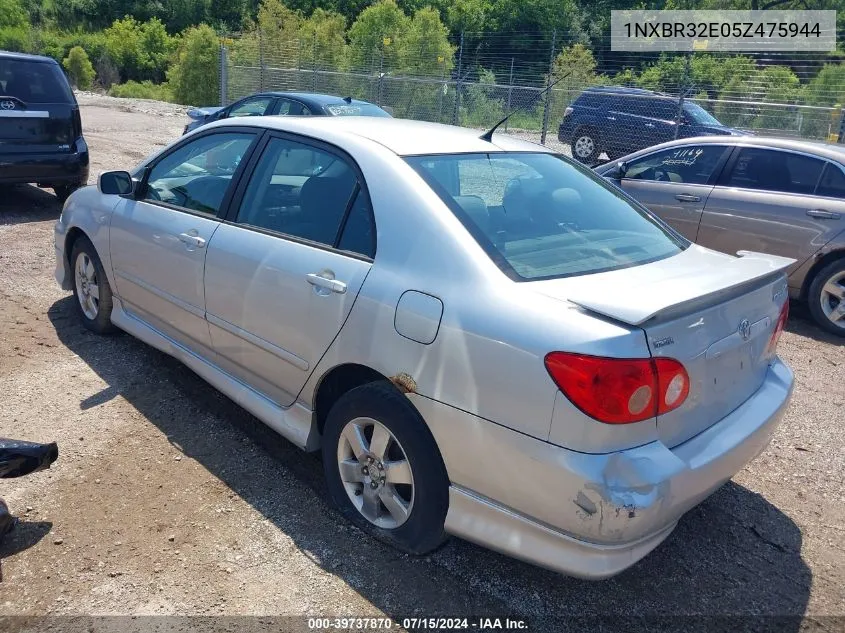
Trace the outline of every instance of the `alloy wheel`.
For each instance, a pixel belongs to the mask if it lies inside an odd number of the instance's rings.
[[[400,443],[386,426],[371,418],[361,417],[352,420],[345,425],[339,439],[337,451],[337,459],[340,476],[345,490],[353,505],[364,518],[375,526],[385,529],[395,529],[405,523],[410,517],[414,502],[414,479],[410,463]]]
[[[77,258],[75,268],[75,282],[78,300],[81,308],[84,314],[88,319],[95,320],[99,312],[99,300],[100,296],[96,270],[93,262],[87,253],[81,251]]]
[[[825,316],[837,327],[845,329],[845,271],[840,271],[829,278],[822,288],[820,296],[821,308]]]

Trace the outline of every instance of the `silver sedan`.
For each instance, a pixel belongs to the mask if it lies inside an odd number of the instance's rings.
[[[791,396],[794,376],[775,351],[788,311],[786,270],[794,260],[755,253],[725,255],[693,244],[590,170],[537,145],[448,126],[389,119],[325,117],[319,120],[271,118],[216,122],[183,137],[130,172],[110,172],[70,197],[55,228],[56,279],[78,299],[80,319],[94,333],[122,330],[175,357],[303,450],[322,451],[330,499],[347,519],[404,551],[419,554],[434,550],[451,534],[564,573],[594,579],[616,575],[658,546],[685,512],[702,501],[765,448]]]

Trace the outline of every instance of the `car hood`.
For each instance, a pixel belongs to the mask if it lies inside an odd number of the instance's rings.
[[[223,108],[219,106],[217,107],[210,106],[208,107],[196,107],[192,108],[187,111],[187,115],[192,119],[197,120],[202,120],[220,111]]]

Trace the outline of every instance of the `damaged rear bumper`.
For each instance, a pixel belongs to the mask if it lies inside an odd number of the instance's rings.
[[[793,373],[778,359],[770,367],[764,384],[751,398],[725,418],[698,435],[671,449],[659,442],[609,454],[581,454],[524,435],[420,396],[410,396],[429,424],[442,453],[452,483],[446,529],[450,533],[520,559],[566,574],[589,579],[602,579],[619,573],[652,551],[668,536],[681,516],[711,494],[765,449],[782,417],[793,390]]]

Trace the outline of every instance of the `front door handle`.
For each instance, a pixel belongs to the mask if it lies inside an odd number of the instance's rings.
[[[190,246],[193,246],[197,248],[202,248],[206,245],[206,240],[198,236],[191,233],[183,233],[178,236],[180,241]]]
[[[812,217],[820,219],[830,219],[835,220],[840,218],[842,216],[838,213],[829,211],[822,209],[813,209],[806,211],[806,215]]]
[[[680,201],[685,202],[700,202],[701,198],[692,194],[681,193],[676,195],[675,198]]]
[[[306,275],[307,282],[318,288],[321,288],[335,293],[342,294],[346,293],[347,289],[347,284],[339,280],[325,277],[315,273],[311,273]]]

